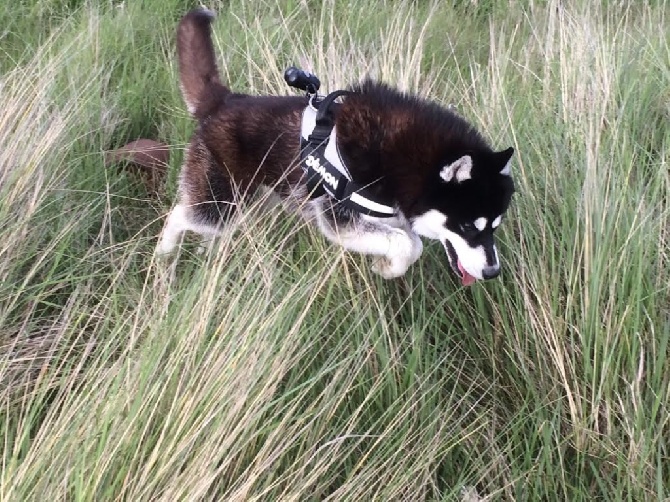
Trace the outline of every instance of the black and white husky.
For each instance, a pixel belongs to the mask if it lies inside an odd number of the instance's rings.
[[[172,252],[184,231],[193,231],[209,239],[218,234],[235,209],[233,193],[249,193],[261,186],[270,187],[309,221],[315,223],[325,237],[351,251],[377,256],[373,269],[387,279],[403,275],[422,253],[422,237],[442,242],[451,266],[464,285],[498,276],[501,267],[493,233],[503,220],[514,190],[509,166],[513,148],[495,152],[477,131],[458,115],[432,102],[400,92],[388,86],[368,80],[351,87],[333,114],[334,126],[325,143],[325,161],[337,170],[333,176],[312,156],[303,161],[322,176],[326,191],[308,189],[307,168],[297,160],[315,126],[316,110],[307,96],[252,96],[234,93],[220,82],[210,31],[212,12],[202,9],[189,12],[178,24],[177,43],[181,90],[189,111],[199,122],[188,148],[179,183],[179,201],[167,219],[157,251],[162,254]],[[338,199],[328,185],[335,185],[338,177],[361,191],[349,191],[346,202]],[[358,205],[348,203],[358,197]]]

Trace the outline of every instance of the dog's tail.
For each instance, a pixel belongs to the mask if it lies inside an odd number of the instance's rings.
[[[183,17],[178,26],[177,33],[177,47],[179,67],[180,85],[181,91],[189,112],[197,118],[204,118],[211,112],[230,91],[220,81],[211,34],[210,22],[215,16],[212,11],[203,8],[192,10]]]

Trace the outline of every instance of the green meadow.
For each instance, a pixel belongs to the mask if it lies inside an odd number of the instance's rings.
[[[257,201],[240,202],[242,215],[210,252],[199,256],[195,240],[187,236],[177,256],[159,260],[152,254],[166,215],[175,200],[178,170],[194,124],[182,103],[177,81],[174,37],[177,21],[194,3],[177,0],[28,0],[0,5],[0,501],[196,501],[480,501],[485,500],[658,501],[670,498],[670,5],[667,1],[512,0],[393,1],[213,0],[215,40],[223,79],[240,92],[291,94],[282,73],[292,63],[312,70],[322,79],[322,91],[335,90],[369,75],[452,107],[479,128],[496,149],[516,148],[512,170],[518,190],[497,235],[503,268],[500,278],[465,289],[450,270],[441,244],[425,242],[424,256],[401,279],[386,281],[371,273],[371,259],[337,249],[297,218]],[[158,194],[151,194],[136,172],[104,163],[105,152],[143,136],[170,145],[170,170]]]

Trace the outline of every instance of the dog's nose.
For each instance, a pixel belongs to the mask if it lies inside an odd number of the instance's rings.
[[[500,273],[500,266],[489,266],[485,268],[484,268],[482,272],[482,277],[486,280],[496,278]]]

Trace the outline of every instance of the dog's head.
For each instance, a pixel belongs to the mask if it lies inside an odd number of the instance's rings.
[[[413,230],[424,237],[441,241],[446,251],[451,268],[458,274],[464,285],[470,285],[478,279],[492,279],[500,274],[500,264],[493,233],[502,221],[514,191],[514,186],[510,173],[510,162],[514,151],[512,147],[500,152],[472,152],[446,162],[435,170],[418,205],[419,212],[411,218]]]

